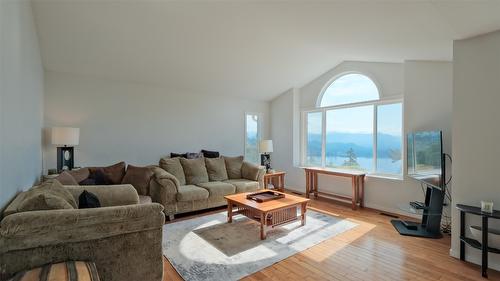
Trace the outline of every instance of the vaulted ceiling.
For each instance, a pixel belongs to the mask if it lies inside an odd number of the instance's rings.
[[[345,60],[401,62],[405,60],[452,60],[452,41],[500,29],[500,0],[397,1],[362,0],[322,1],[233,1],[89,0],[34,0],[33,4],[44,68],[49,71],[66,72],[149,84],[201,94],[221,94],[263,100],[269,100],[291,87],[301,86]]]

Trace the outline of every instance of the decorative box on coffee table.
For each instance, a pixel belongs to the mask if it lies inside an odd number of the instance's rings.
[[[247,198],[247,195],[252,193],[242,193],[225,196],[228,203],[228,223],[231,223],[233,215],[241,214],[260,223],[260,235],[262,240],[266,239],[266,233],[269,228],[273,228],[277,226],[294,222],[300,219],[302,227],[306,222],[306,212],[309,199],[288,194],[276,191],[272,191],[278,194],[284,195],[285,197],[263,202],[259,202]],[[300,215],[297,215],[298,208],[300,208]]]

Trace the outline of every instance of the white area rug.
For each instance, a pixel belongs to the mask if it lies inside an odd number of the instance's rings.
[[[187,281],[210,280],[238,280],[319,243],[350,229],[354,228],[357,224],[347,220],[308,210],[307,215],[306,226],[300,227],[300,221],[274,228],[267,232],[267,240],[260,240],[260,228],[259,224],[241,215],[235,216],[231,224],[226,223],[227,213],[223,212],[165,225],[163,229],[163,253],[182,277]]]

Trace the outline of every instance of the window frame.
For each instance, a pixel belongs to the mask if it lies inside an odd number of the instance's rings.
[[[316,108],[323,108],[321,105],[322,100],[328,88],[336,81],[342,77],[351,74],[357,74],[365,76],[373,82],[377,90],[378,95],[378,99],[369,100],[360,102],[348,103],[339,105],[329,106],[324,106],[326,107],[330,107],[347,105],[351,105],[355,104],[360,103],[374,102],[382,100],[382,98],[380,94],[382,92],[379,84],[376,79],[373,78],[371,74],[369,74],[357,71],[347,71],[336,75],[331,78],[323,87],[320,92],[316,101]]]
[[[246,156],[247,146],[247,117],[249,115],[255,115],[258,117],[257,124],[257,154],[260,155],[259,146],[260,142],[262,139],[262,119],[263,113],[259,112],[245,112],[244,115],[244,147],[243,156],[245,161],[248,161]],[[258,158],[257,160],[258,163],[253,163],[255,164],[259,164],[260,166],[260,162]]]
[[[322,138],[321,167],[326,168],[326,112],[330,110],[353,108],[372,105],[373,109],[373,155],[372,164],[373,168],[371,171],[367,171],[367,175],[381,177],[402,179],[404,175],[405,157],[404,159],[406,146],[404,139],[404,100],[402,95],[385,98],[381,98],[378,100],[374,100],[324,107],[320,107],[321,99],[326,89],[336,79],[348,73],[343,73],[343,74],[335,76],[336,77],[327,83],[317,101],[317,107],[313,108],[306,108],[301,111],[301,165],[306,167],[311,166],[306,163],[307,155],[307,114],[314,112],[322,112]],[[402,107],[401,114],[402,127],[401,130],[401,158],[402,162],[400,174],[383,173],[377,172],[377,139],[378,131],[377,124],[378,120],[377,115],[379,106],[384,105],[395,104],[400,103]],[[355,72],[348,72],[351,73],[358,73],[364,75],[363,73]],[[372,79],[370,76],[366,75],[368,78]],[[375,85],[378,87],[377,83],[374,81]],[[343,168],[335,168],[339,170]]]

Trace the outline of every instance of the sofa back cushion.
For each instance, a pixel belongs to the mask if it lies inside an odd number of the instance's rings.
[[[126,173],[121,183],[124,184],[131,184],[137,191],[139,195],[149,195],[149,187],[150,181],[154,173],[152,167],[139,167],[131,165],[128,165]]]
[[[74,209],[79,208],[71,193],[56,180],[52,179],[44,182],[43,184],[34,187],[28,191],[19,194],[13,202],[8,206],[4,212],[4,216],[20,212],[44,210],[67,209]]]
[[[90,176],[90,173],[89,168],[85,167],[86,168],[75,169],[68,172],[78,183],[82,182]]]
[[[257,181],[259,176],[260,168],[259,166],[247,162],[243,162],[242,167],[242,178],[254,181]]]
[[[186,184],[194,185],[200,183],[209,182],[208,172],[207,171],[204,158],[188,159],[180,158],[181,163],[184,171],[186,180]]]
[[[226,168],[224,159],[222,158],[205,158],[205,162],[210,182],[211,181],[223,181],[228,179],[228,176]]]
[[[104,185],[105,184],[110,184],[114,185],[116,184],[120,184],[122,180],[125,175],[126,164],[122,161],[113,165],[105,167],[93,167],[89,168],[90,173],[90,177],[93,178],[97,175],[104,175],[105,181]],[[100,184],[102,183],[97,183]]]
[[[159,165],[160,167],[161,168],[174,176],[178,179],[180,185],[185,185],[186,183],[185,173],[184,172],[183,167],[180,162],[181,158],[177,157],[175,158],[164,158],[160,159]]]
[[[241,170],[243,162],[244,157],[243,156],[231,157],[223,156],[225,163],[228,176],[229,179],[238,179],[242,178],[242,174]]]
[[[72,175],[68,172],[67,171],[63,171],[54,179],[58,180],[62,185],[78,185],[78,181],[76,181]]]

